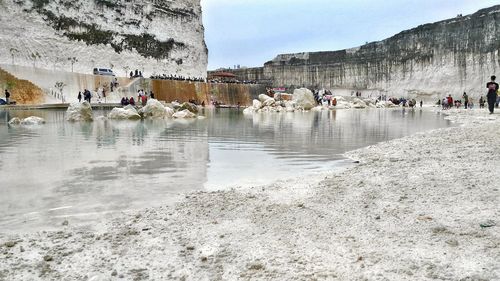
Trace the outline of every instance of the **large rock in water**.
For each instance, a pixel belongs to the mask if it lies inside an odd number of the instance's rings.
[[[124,120],[129,119],[135,120],[137,119],[141,119],[141,117],[133,106],[129,105],[123,108],[113,108],[113,110],[108,114],[108,118],[111,119],[120,119]]]
[[[186,102],[182,104],[178,110],[179,111],[187,110],[195,114],[198,113],[198,109],[196,105],[191,103]]]
[[[316,102],[313,94],[310,90],[305,88],[300,88],[302,89],[298,89],[294,90],[293,96],[293,100],[295,103],[297,107],[301,107],[305,110],[309,110],[315,107],[316,106]]]
[[[15,117],[11,119],[8,123],[8,124],[13,125],[17,125],[21,124],[21,119],[17,117]]]
[[[363,100],[356,98],[354,98],[353,101],[353,108],[362,109],[362,108],[366,108],[367,106],[367,105]]]
[[[45,123],[45,121],[44,119],[39,117],[32,116],[24,119],[21,119],[17,117],[12,118],[8,123],[10,125],[23,125],[27,126],[34,125],[40,125]]]
[[[93,121],[93,114],[91,106],[86,100],[85,102],[81,103],[71,103],[67,110],[67,120],[72,122],[85,121]]]
[[[141,114],[145,117],[160,118],[171,117],[173,112],[169,110],[164,106],[158,100],[154,99],[149,99],[147,102],[146,106],[145,106],[139,110],[139,114]]]
[[[261,108],[262,106],[262,102],[258,100],[256,100],[254,99],[252,104],[254,109],[257,110]]]
[[[185,110],[179,111],[173,114],[172,118],[195,118],[196,116],[196,114],[195,114],[190,111],[186,109]]]
[[[260,94],[262,95],[259,95],[259,99],[262,103],[262,107],[270,106],[274,106],[276,104],[276,100],[275,99],[264,94]]]
[[[23,125],[38,125],[45,124],[45,120],[42,118],[34,116],[32,116],[24,119],[20,122],[22,126]]]

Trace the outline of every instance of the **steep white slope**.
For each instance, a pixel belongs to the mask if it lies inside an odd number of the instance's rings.
[[[204,40],[204,29],[202,23],[200,0],[179,0],[169,1],[165,0],[145,1],[109,0],[2,0],[0,4],[0,26],[0,63],[40,67],[45,69],[91,73],[94,67],[102,67],[113,68],[118,75],[123,76],[136,69],[143,71],[144,76],[156,73],[174,74],[193,77],[206,77],[207,50]]]

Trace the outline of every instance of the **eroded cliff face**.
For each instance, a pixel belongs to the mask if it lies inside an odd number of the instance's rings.
[[[262,71],[262,79],[269,79],[274,86],[324,88],[332,89],[347,93],[358,90],[369,93],[396,96],[418,96],[422,98],[434,99],[445,94],[460,95],[465,91],[476,97],[486,92],[485,85],[491,75],[495,74],[500,77],[500,6],[495,6],[470,15],[421,26],[400,33],[386,40],[372,43],[356,48],[331,52],[320,52],[279,55],[273,60],[266,63]],[[249,79],[259,72],[254,68],[240,74],[241,79]]]
[[[152,1],[138,0],[4,0],[0,2],[1,23],[0,36],[0,63],[38,67],[49,69],[90,73],[94,67],[113,68],[117,74],[123,76],[132,70],[139,69],[147,75],[154,73],[162,73],[196,77],[206,77],[207,49],[205,43],[200,0],[156,0]]]
[[[2,98],[4,98],[4,92],[7,88],[11,94],[10,101],[14,101],[18,104],[38,104],[44,101],[45,96],[43,90],[38,87],[29,81],[20,79],[14,76],[0,68],[0,89]]]

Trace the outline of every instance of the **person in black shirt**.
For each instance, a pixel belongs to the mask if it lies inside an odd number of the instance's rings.
[[[496,76],[491,76],[491,81],[487,83],[486,88],[487,86],[488,92],[487,97],[490,114],[492,114],[494,113],[494,109],[497,98],[497,92],[499,88],[499,84],[495,82],[496,78]]]
[[[6,103],[8,106],[9,102],[10,96],[10,93],[6,88],[5,93]]]

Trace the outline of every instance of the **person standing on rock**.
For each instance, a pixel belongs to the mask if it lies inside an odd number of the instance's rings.
[[[494,113],[495,104],[497,99],[497,92],[499,88],[499,84],[495,82],[496,78],[497,77],[493,75],[492,77],[491,75],[491,81],[487,83],[486,88],[487,86],[488,91],[487,98],[490,115]]]
[[[81,103],[82,95],[80,90],[77,97],[79,101],[79,103]]]

